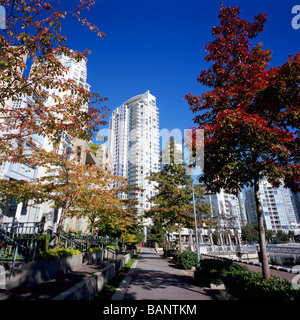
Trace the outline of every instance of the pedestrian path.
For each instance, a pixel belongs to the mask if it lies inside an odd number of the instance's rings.
[[[142,251],[133,265],[127,277],[126,276],[112,298],[112,300],[214,300],[208,288],[199,287],[195,284],[193,275],[191,273],[184,270],[177,269],[174,265],[164,258],[152,248],[142,248]]]

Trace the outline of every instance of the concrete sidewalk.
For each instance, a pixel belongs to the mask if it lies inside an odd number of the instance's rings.
[[[152,248],[142,248],[142,250],[126,277],[125,277],[117,290],[111,300],[215,300],[210,289],[197,286],[194,280],[193,273],[188,271],[177,269],[174,265],[164,258]]]

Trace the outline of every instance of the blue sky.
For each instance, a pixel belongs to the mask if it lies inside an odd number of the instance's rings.
[[[219,0],[119,0],[96,0],[96,4],[87,15],[89,20],[107,34],[103,40],[75,21],[66,20],[63,26],[62,33],[68,37],[67,44],[70,48],[78,50],[90,49],[92,53],[88,58],[88,82],[91,86],[91,90],[99,93],[103,97],[107,97],[106,105],[112,110],[119,106],[128,99],[149,90],[156,97],[160,115],[160,129],[177,129],[184,130],[194,125],[192,120],[194,116],[183,98],[186,93],[200,94],[208,89],[200,85],[196,80],[201,70],[210,67],[204,60],[206,53],[204,48],[208,41],[212,41],[211,33],[212,27],[219,24],[218,17],[220,7]],[[263,42],[264,48],[273,50],[271,66],[277,66],[283,64],[290,54],[295,55],[299,50],[300,29],[296,30],[292,28],[291,21],[294,16],[291,12],[297,1],[283,0],[238,1],[223,0],[223,6],[240,6],[242,18],[253,22],[254,16],[261,12],[266,12],[268,19],[263,32],[254,42]]]

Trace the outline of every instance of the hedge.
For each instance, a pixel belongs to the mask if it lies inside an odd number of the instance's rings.
[[[234,263],[230,260],[210,259],[206,259],[200,262],[200,268],[196,268],[194,275],[199,285],[204,286],[208,286],[211,284],[219,285],[224,283],[224,279],[226,276],[227,272],[237,270],[249,270],[245,266]]]
[[[166,248],[162,249],[164,250],[164,256],[166,257],[170,257],[174,256],[175,252],[179,251],[178,250],[173,248]]]
[[[173,257],[173,260],[178,268],[183,269],[190,269],[197,266],[197,262],[198,262],[196,253],[192,251],[185,251],[181,254],[177,249],[171,248],[169,249],[164,249],[164,256],[169,257]]]
[[[56,248],[58,249],[50,249],[44,252],[40,252],[38,256],[38,260],[42,260],[55,259],[62,257],[72,256],[73,255],[80,254],[80,251],[75,249],[67,248],[69,249],[60,248]]]
[[[208,286],[212,283],[218,285],[224,283],[227,291],[235,297],[242,300],[300,300],[300,290],[293,289],[292,284],[289,280],[271,275],[271,281],[266,281],[260,272],[249,271],[246,266],[240,265],[229,260],[207,259],[202,261],[199,268],[197,268],[194,274],[198,284],[202,286]]]
[[[197,267],[198,260],[197,259],[197,255],[195,252],[191,251],[185,251],[182,253],[178,253],[174,255],[176,265],[181,269],[192,269],[192,267]]]
[[[234,296],[242,300],[287,300],[300,300],[300,290],[293,289],[291,282],[289,280],[278,277],[271,275],[271,280],[269,281],[265,280],[260,272],[246,271],[239,270],[234,272],[228,272],[226,277],[224,279],[224,283],[226,287],[228,292]]]
[[[37,247],[37,256],[41,256],[39,255],[43,252],[47,252],[49,248],[50,235],[48,234],[41,234],[38,236]]]

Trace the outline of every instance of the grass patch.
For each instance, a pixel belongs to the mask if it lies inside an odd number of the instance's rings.
[[[128,273],[132,265],[138,256],[138,252],[123,266],[119,272],[123,274],[117,274],[99,293],[95,296],[94,300],[110,300],[113,295],[125,276],[124,274]]]

